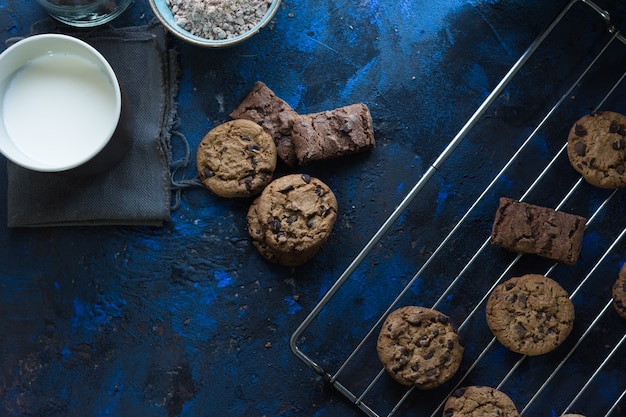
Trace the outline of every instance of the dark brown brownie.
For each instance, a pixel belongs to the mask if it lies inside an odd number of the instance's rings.
[[[230,117],[234,119],[246,119],[255,122],[263,127],[270,135],[274,140],[279,158],[290,166],[294,166],[297,162],[291,137],[291,122],[298,114],[285,101],[280,98],[269,88],[261,81],[255,83],[252,89],[236,109],[231,112]]]
[[[297,160],[300,165],[305,165],[313,161],[328,159],[356,153],[368,150],[375,146],[375,142],[372,118],[368,107],[364,104],[358,103],[322,112],[297,116],[292,123],[292,131],[291,135]]]
[[[586,218],[548,208],[517,201],[506,197],[501,197],[490,238],[491,243],[502,247],[512,252],[537,255],[570,265],[576,263],[582,247],[582,241],[586,224]]]

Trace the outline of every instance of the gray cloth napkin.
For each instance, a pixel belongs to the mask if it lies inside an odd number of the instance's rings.
[[[147,26],[88,32],[69,33],[86,41],[102,53],[112,66],[130,101],[134,121],[133,143],[130,151],[118,164],[104,173],[82,178],[35,172],[23,168],[7,161],[8,194],[7,211],[9,227],[63,226],[76,225],[161,225],[170,218],[171,192],[171,172],[170,137],[176,113],[176,98],[179,74],[176,53],[167,47],[167,36],[161,24],[154,23]]]

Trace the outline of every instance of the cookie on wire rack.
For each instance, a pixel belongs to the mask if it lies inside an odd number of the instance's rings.
[[[602,188],[614,189],[626,186],[626,116],[612,111],[605,111],[588,114],[576,121],[569,131],[567,149],[568,157],[573,168],[580,173],[589,184]]]
[[[451,323],[449,317],[436,310],[417,306],[406,306],[397,309],[390,313],[382,325],[377,341],[377,351],[379,358],[388,374],[397,382],[406,386],[414,386],[419,389],[433,389],[448,381],[456,372],[460,366],[464,350],[460,342],[459,335]]]
[[[612,288],[612,292],[613,306],[616,311],[622,318],[626,319],[626,264],[624,264],[621,269],[615,282]]]
[[[454,391],[447,399],[444,406],[443,417],[483,417],[487,416],[510,417],[520,417],[516,406],[509,396],[497,389],[485,386],[468,386]]]
[[[488,326],[498,341],[513,352],[533,356],[548,353],[563,343],[570,333],[573,327],[575,315],[574,307],[566,291],[555,281],[547,277],[536,274],[529,274],[519,277],[513,277],[494,288],[487,301],[486,312],[486,318]]]

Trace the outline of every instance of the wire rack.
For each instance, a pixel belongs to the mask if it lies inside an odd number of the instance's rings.
[[[503,390],[513,399],[522,415],[555,416],[574,411],[589,417],[625,415],[626,404],[626,323],[613,310],[610,289],[626,256],[626,197],[622,190],[603,190],[588,185],[568,164],[566,148],[567,131],[576,119],[589,112],[602,109],[626,112],[626,40],[612,21],[608,12],[590,0],[572,0],[511,68],[431,165],[293,334],[289,343],[294,354],[368,416],[414,415],[419,416],[441,416],[444,401],[458,386],[487,385]],[[389,379],[375,353],[375,342],[383,320],[394,309],[408,304],[429,306],[448,314],[459,330],[465,349],[462,366],[453,379],[437,389],[425,391],[403,387]],[[576,310],[575,327],[565,343],[546,355],[528,358],[502,348],[489,331],[484,320],[484,307],[489,294],[502,280],[525,273],[540,273],[554,278],[568,291]],[[567,266],[530,256],[510,253],[489,244],[489,235],[500,195],[581,215],[588,219],[581,256],[575,265]],[[333,334],[333,339],[319,336]]]

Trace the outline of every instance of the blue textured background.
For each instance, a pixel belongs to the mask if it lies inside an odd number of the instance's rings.
[[[273,22],[254,38],[227,51],[206,50],[172,41],[179,53],[182,75],[178,100],[180,129],[194,149],[207,131],[225,120],[257,80],[263,81],[300,113],[316,112],[358,102],[367,103],[374,118],[377,146],[372,152],[302,169],[329,184],[339,198],[339,218],[328,244],[312,262],[301,268],[281,268],[263,261],[249,243],[244,219],[250,200],[221,200],[203,189],[186,189],[170,222],[159,228],[133,227],[10,229],[0,220],[0,415],[48,417],[65,416],[355,416],[361,413],[294,356],[288,348],[289,336],[513,63],[566,3],[562,1],[524,0],[284,0]],[[491,164],[494,153],[478,134],[450,162],[450,175],[437,177],[422,201],[399,220],[374,278],[364,271],[349,289],[356,298],[353,304],[341,304],[323,314],[323,324],[309,338],[311,352],[323,352],[330,364],[344,355],[342,344],[360,330],[360,321],[340,322],[349,313],[366,322],[377,314],[379,305],[392,295],[371,284],[370,279],[388,279],[391,285],[405,283],[429,251],[428,235],[450,226],[443,221],[462,214],[465,191],[481,181],[480,167]],[[0,31],[2,39],[29,34],[31,25],[45,16],[34,1],[0,0]],[[512,100],[499,106],[497,134],[526,129],[523,112],[531,103]],[[146,1],[137,0],[131,9],[113,23],[116,27],[147,23],[154,17]],[[420,282],[411,290],[430,303],[439,287]],[[0,163],[0,213],[6,213],[6,171],[4,159]],[[445,307],[459,318],[465,313],[463,302],[449,298]],[[552,145],[541,137],[531,157],[540,159]],[[538,103],[553,87],[532,81]],[[501,190],[517,192],[516,183],[503,180]],[[453,169],[469,159],[474,171]],[[477,230],[484,232],[489,221],[476,222]],[[530,86],[511,87],[510,97]],[[185,177],[195,177],[193,162]],[[174,153],[179,156],[183,149],[175,142]],[[443,264],[432,276],[446,272]],[[596,191],[591,201],[604,195]]]

